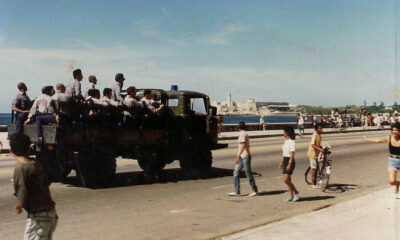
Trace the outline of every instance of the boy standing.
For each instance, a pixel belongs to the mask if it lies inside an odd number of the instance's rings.
[[[28,240],[32,239],[39,240],[52,240],[52,235],[57,225],[58,217],[55,208],[55,204],[51,197],[49,189],[49,183],[46,177],[43,167],[38,163],[33,161],[28,157],[29,147],[31,143],[30,138],[26,135],[22,133],[17,133],[10,136],[10,148],[12,156],[16,159],[17,164],[14,170],[14,188],[17,201],[15,208],[16,213],[20,214],[24,208],[28,215],[28,219],[24,235],[24,239]]]
[[[321,140],[322,142],[321,135],[323,131],[323,128],[321,123],[317,123],[314,127],[315,130],[312,136],[310,145],[309,146],[307,154],[308,157],[310,162],[311,174],[311,187],[314,188],[319,188],[316,184],[316,178],[317,160],[319,153],[323,150],[321,146]]]

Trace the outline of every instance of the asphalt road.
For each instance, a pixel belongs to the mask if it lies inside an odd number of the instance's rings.
[[[118,160],[118,187],[92,190],[80,187],[73,175],[69,177],[69,184],[51,184],[51,190],[59,216],[59,224],[53,238],[58,239],[209,239],[215,238],[303,213],[313,211],[387,187],[387,144],[365,144],[361,139],[362,134],[335,134],[323,136],[323,140],[329,142],[332,147],[332,155],[333,163],[330,189],[325,193],[311,188],[304,182],[304,173],[308,165],[306,154],[310,136],[296,140],[296,168],[293,176],[294,182],[301,194],[302,201],[295,203],[284,202],[288,195],[278,165],[281,155],[282,138],[251,139],[252,167],[261,196],[251,197],[244,195],[251,191],[244,174],[241,183],[243,196],[230,197],[225,194],[233,190],[233,179],[232,175],[237,148],[236,141],[227,141],[231,147],[213,152],[214,162],[211,177],[207,179],[184,179],[177,163],[169,164],[162,175],[159,183],[147,184],[135,160],[122,159]],[[18,215],[14,213],[13,206],[15,202],[11,180],[15,163],[12,158],[2,155],[0,161],[0,239],[12,240],[22,238],[26,220],[26,214]],[[371,137],[380,137],[389,135],[389,131],[364,133]]]

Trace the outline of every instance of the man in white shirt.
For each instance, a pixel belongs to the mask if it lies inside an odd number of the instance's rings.
[[[90,75],[88,78],[89,84],[85,92],[85,98],[88,97],[88,91],[91,89],[96,89],[95,85],[97,84],[97,79],[95,75]]]
[[[115,77],[115,82],[113,86],[112,87],[112,94],[111,99],[120,103],[123,103],[124,101],[123,97],[121,95],[121,91],[123,86],[123,82],[125,81],[124,75],[121,73],[117,73]]]
[[[139,102],[136,96],[136,88],[134,87],[130,87],[128,88],[127,89],[127,94],[128,94],[125,98],[125,102],[124,100],[125,105],[130,109],[128,110],[133,110],[138,108],[142,108],[143,106],[143,104]],[[129,111],[124,111],[124,115],[127,116],[132,116],[131,112]]]
[[[75,69],[73,72],[74,81],[69,84],[66,89],[67,94],[73,97],[83,98],[81,90],[81,84],[80,82],[82,81],[83,77],[81,70],[82,69]]]
[[[56,86],[57,91],[51,98],[52,102],[52,106],[56,109],[54,109],[58,116],[62,118],[68,118],[70,114],[70,102],[72,97],[69,95],[64,92],[66,92],[66,88],[64,84],[60,83],[59,82]]]
[[[38,137],[42,137],[42,131],[41,124],[44,123],[55,123],[56,121],[56,114],[53,106],[52,105],[52,101],[51,97],[55,94],[54,88],[51,86],[46,86],[42,88],[42,95],[36,98],[31,109],[27,119],[25,123],[25,125],[32,121],[33,120],[33,116],[36,116],[36,132],[38,136]]]
[[[109,105],[116,107],[120,106],[121,104],[122,103],[113,100],[112,97],[112,89],[108,88],[105,88],[103,91],[103,97],[101,98],[101,102],[102,101],[108,104]]]
[[[240,170],[244,167],[246,175],[249,180],[250,185],[253,191],[248,196],[255,196],[259,193],[253,176],[251,172],[251,158],[250,149],[249,138],[245,130],[246,127],[244,122],[240,122],[238,127],[239,129],[238,145],[239,147],[238,152],[235,163],[236,163],[234,171],[234,182],[235,192],[228,193],[229,196],[236,196],[240,195]]]
[[[153,102],[153,96],[151,90],[146,89],[144,92],[144,96],[141,100],[143,104],[144,105],[151,111],[154,113],[156,113],[164,109],[164,105],[162,104],[158,107],[160,108],[155,108]]]

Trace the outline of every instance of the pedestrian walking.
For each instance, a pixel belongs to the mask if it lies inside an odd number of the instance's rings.
[[[291,176],[295,168],[295,134],[293,126],[285,126],[283,129],[283,135],[285,139],[284,143],[282,146],[282,158],[280,162],[279,167],[282,171],[284,181],[288,187],[289,197],[286,201],[291,202],[295,202],[300,199],[300,195],[298,191],[292,181]]]
[[[260,123],[262,127],[262,130],[265,131],[266,130],[266,126],[265,122],[264,117],[262,114],[260,117]]]
[[[304,133],[304,120],[301,114],[299,114],[301,113],[297,114],[297,118],[298,120],[297,125],[298,123],[298,129],[299,135],[301,138]]]
[[[363,140],[370,143],[389,143],[388,169],[389,175],[388,174],[389,183],[390,185],[395,186],[395,193],[397,194],[399,191],[399,186],[400,182],[398,181],[397,180],[397,174],[400,170],[400,123],[395,123],[395,124],[391,126],[391,133],[392,134],[387,137],[379,139],[369,139],[365,136],[363,136]]]
[[[49,184],[45,174],[44,169],[39,162],[34,161],[29,158],[29,149],[31,142],[29,137],[22,133],[17,133],[10,136],[10,152],[15,159],[17,164],[14,169],[14,188],[17,201],[14,208],[17,214],[21,214],[24,208],[28,215],[24,236],[24,240],[51,240],[58,221],[58,217],[55,208],[55,204],[50,195]]]
[[[239,147],[238,152],[235,163],[234,176],[234,183],[235,191],[227,194],[230,196],[236,196],[240,195],[240,172],[242,168],[244,168],[246,176],[249,180],[250,185],[253,191],[248,196],[255,196],[259,193],[253,176],[251,170],[251,158],[249,138],[245,130],[246,126],[244,122],[240,122],[238,127],[239,129],[238,145]]]

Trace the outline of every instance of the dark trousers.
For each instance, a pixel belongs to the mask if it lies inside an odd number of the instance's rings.
[[[54,116],[52,115],[38,115],[36,118],[36,132],[39,137],[43,135],[42,132],[42,123],[56,123],[56,120]]]
[[[25,120],[27,120],[27,118],[28,114],[26,113],[16,113],[16,133],[22,132],[23,128],[23,123],[24,125]]]

